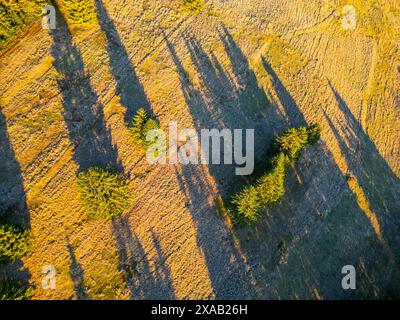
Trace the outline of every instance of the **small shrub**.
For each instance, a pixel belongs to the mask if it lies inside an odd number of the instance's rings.
[[[26,286],[17,281],[8,279],[4,279],[6,280],[0,280],[0,300],[27,300],[31,299],[32,293],[32,288],[28,286]]]
[[[29,235],[29,231],[22,226],[18,225],[12,225],[6,224],[4,225],[0,225],[0,262],[11,260],[17,260],[23,256],[29,251],[30,247]]]
[[[82,172],[78,175],[78,189],[80,193],[81,199],[89,214],[93,217],[99,219],[103,218],[108,219],[120,216],[129,204],[129,192],[126,179],[122,175],[97,167],[93,167],[86,171]]]
[[[186,10],[193,14],[198,14],[202,12],[204,8],[204,0],[183,0],[183,5]]]
[[[137,112],[132,121],[132,126],[131,124],[130,130],[132,137],[136,143],[140,145],[145,149],[153,142],[150,141],[146,141],[147,133],[152,130],[159,129],[159,125],[155,120],[151,119],[145,110],[142,108],[137,111]]]

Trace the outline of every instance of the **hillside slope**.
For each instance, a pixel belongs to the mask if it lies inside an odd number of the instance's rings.
[[[207,1],[202,14],[192,14],[182,9],[181,0],[139,1],[95,0],[93,19],[82,24],[73,21],[60,1],[56,30],[42,30],[40,21],[3,51],[0,58],[0,150],[0,209],[5,217],[23,221],[32,230],[32,250],[22,261],[6,267],[13,273],[35,285],[33,299],[170,299],[235,298],[300,299],[380,298],[399,294],[400,224],[400,5],[394,0],[367,1],[303,0],[251,0]],[[133,143],[126,124],[140,107],[147,109],[166,130],[170,121],[177,121],[180,128],[255,128],[257,157],[261,163],[272,138],[288,127],[319,122],[323,128],[321,143],[307,149],[292,170],[286,183],[287,193],[279,205],[266,209],[260,222],[250,227],[233,227],[227,218],[219,214],[214,205],[219,196],[225,199],[243,182],[232,166],[150,165],[141,149]],[[134,200],[128,214],[112,221],[90,220],[80,201],[76,185],[76,172],[94,165],[120,167],[129,178],[129,186]],[[358,273],[358,290],[345,292],[341,287],[343,265],[355,265]],[[357,9],[358,24],[356,30],[344,30],[341,7],[350,3]],[[55,265],[57,272],[57,290],[45,290],[41,287],[44,265]]]

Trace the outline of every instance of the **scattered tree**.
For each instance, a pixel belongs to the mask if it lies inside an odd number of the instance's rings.
[[[259,217],[260,203],[259,195],[257,191],[256,187],[252,186],[253,185],[248,185],[241,191],[237,194],[233,196],[232,203],[235,207],[237,215],[234,216],[234,222],[239,223],[249,223],[257,221]]]
[[[313,125],[307,128],[303,127],[289,129],[275,139],[275,144],[278,154],[271,159],[271,167],[272,169],[259,178],[254,185],[247,185],[238,193],[232,197],[231,203],[234,207],[234,211],[229,211],[232,218],[235,223],[251,223],[258,220],[261,210],[266,207],[275,204],[282,198],[285,193],[284,182],[288,167],[292,161],[298,159],[305,145],[314,143],[319,139],[321,130],[320,125]]]
[[[320,140],[322,130],[320,125],[318,124],[314,124],[307,128],[308,138],[308,143],[310,144],[314,144],[318,141]]]
[[[97,167],[93,167],[86,171],[82,172],[78,175],[78,187],[82,201],[90,215],[95,218],[99,219],[103,218],[108,219],[120,216],[128,206],[130,197],[126,179],[122,175]]]
[[[146,140],[147,134],[152,130],[159,129],[158,123],[150,117],[146,111],[141,107],[136,113],[132,121],[132,126],[131,124],[130,130],[132,137],[134,141],[145,149],[153,142]]]
[[[276,138],[276,144],[278,145],[279,151],[287,155],[291,160],[296,159],[299,157],[303,148],[308,142],[308,135],[307,130],[304,126],[299,128],[291,128],[287,130],[282,134]]]
[[[42,7],[50,1],[44,0],[30,0],[8,1],[0,0],[0,51],[5,45],[5,44],[27,27],[42,16]]]

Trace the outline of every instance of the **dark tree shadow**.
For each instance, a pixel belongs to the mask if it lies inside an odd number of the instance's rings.
[[[197,123],[198,127],[206,125],[210,127],[216,124],[218,129],[229,128],[246,128],[249,124],[248,120],[240,107],[237,103],[239,93],[232,79],[226,73],[213,53],[209,57],[199,43],[193,36],[185,41],[193,63],[200,78],[202,85],[206,91],[209,101],[203,100],[198,109],[192,109],[197,114],[193,114],[194,118]],[[186,72],[183,68],[183,66],[179,66],[180,74]],[[203,120],[201,116],[210,118]]]
[[[325,144],[321,142],[315,147],[306,149],[300,163],[293,168],[286,178],[287,192],[280,205],[264,210],[262,219],[250,228],[241,227],[228,234],[223,220],[210,215],[213,211],[206,198],[213,190],[204,177],[204,169],[200,166],[193,165],[177,167],[177,177],[186,196],[186,203],[196,223],[199,246],[204,252],[216,298],[243,298],[248,297],[279,298],[317,298],[320,292],[322,297],[335,299],[342,297],[352,298],[369,297],[382,294],[386,285],[382,268],[388,261],[384,255],[367,218],[363,215],[355,197],[346,182],[346,177],[341,171]],[[195,38],[189,37],[186,42],[192,61],[201,80],[201,90],[195,86],[180,60],[173,45],[166,39],[167,46],[177,69],[182,91],[197,129],[206,128],[256,128],[256,151],[268,148],[270,139],[289,126],[307,125],[300,108],[266,59],[262,57],[262,62],[272,81],[274,91],[284,109],[284,115],[277,110],[277,102],[260,88],[247,59],[227,29],[223,27],[220,37],[231,63],[235,81],[225,72],[213,53],[207,54]],[[355,293],[344,292],[341,287],[341,268],[347,264],[362,265],[360,284],[361,290]],[[233,170],[209,164],[209,169],[218,185],[219,192],[223,195],[231,194],[232,186],[238,183],[238,178],[232,175]],[[232,234],[239,239],[239,247],[232,245]],[[375,292],[375,280],[380,281]],[[366,245],[360,246],[360,241],[366,241]],[[225,243],[216,239],[226,239]],[[230,247],[235,247],[234,251],[230,252]]]
[[[203,89],[204,87],[202,109],[188,103],[191,113],[196,120],[204,118],[206,113],[210,118],[205,121],[196,121],[197,129],[205,128],[232,129],[238,128],[245,129],[253,129],[261,133],[255,136],[256,168],[265,164],[271,139],[288,125],[275,106],[276,102],[269,96],[259,84],[254,72],[250,67],[247,59],[243,52],[236,44],[227,29],[223,28],[219,33],[220,39],[231,63],[234,79],[226,72],[212,51],[208,55],[194,37],[190,37],[186,44],[196,70],[200,78]],[[226,183],[220,190],[226,190],[228,194],[233,192],[225,188],[229,184],[233,190],[240,188],[242,179],[237,177],[233,166],[222,166],[209,165],[214,177],[218,178],[218,183]]]
[[[57,14],[57,28],[50,31],[53,41],[52,54],[54,58],[54,66],[58,74],[58,83],[62,96],[65,122],[67,126],[70,140],[73,144],[75,148],[73,157],[75,161],[79,166],[79,170],[85,170],[93,166],[98,166],[107,167],[118,170],[122,170],[122,166],[119,162],[116,147],[113,145],[109,129],[105,122],[102,104],[98,100],[98,96],[93,89],[90,82],[90,76],[86,73],[82,56],[78,48],[74,43],[67,22],[58,8],[56,3],[53,0],[53,4],[56,8]]]
[[[260,119],[267,115],[270,117],[270,113],[274,109],[267,108],[270,103],[263,89],[259,87],[257,78],[253,70],[251,69],[249,61],[241,49],[237,44],[226,27],[222,25],[219,31],[219,37],[225,48],[225,50],[230,60],[233,73],[238,81],[237,88],[237,98],[239,106],[245,113],[247,118],[254,120]]]
[[[120,98],[122,104],[126,109],[125,118],[126,124],[130,122],[135,113],[139,108],[143,108],[151,114],[152,111],[143,87],[135,71],[135,68],[127,52],[115,26],[104,5],[102,0],[96,0],[95,2],[98,20],[101,28],[107,40],[107,51],[110,59],[109,61],[111,69],[111,72],[117,84],[116,91]]]
[[[7,129],[7,124],[6,119],[0,107],[0,224],[22,224],[25,228],[30,229],[30,216],[29,209],[26,202],[26,195],[24,187],[22,174],[20,166],[15,154]],[[29,270],[25,269],[22,261],[18,260],[11,262],[0,262],[0,279],[16,279],[27,285],[31,276]]]
[[[77,259],[75,255],[74,249],[67,238],[67,246],[70,258],[70,275],[74,285],[74,291],[76,295],[76,299],[79,300],[90,300],[90,296],[87,294],[84,282],[84,271],[82,267],[77,260]]]
[[[154,278],[152,287],[157,288],[159,287],[163,294],[158,296],[159,298],[172,300],[176,299],[174,288],[172,283],[170,271],[159,241],[156,235],[153,230],[150,230],[152,238],[153,246],[157,252],[156,263],[156,275],[152,277]]]
[[[354,116],[346,103],[334,87],[332,83],[328,79],[328,83],[333,93],[339,108],[346,120],[344,123],[337,121],[338,125],[336,127],[332,120],[325,114],[327,121],[339,144],[341,151],[345,158],[351,175],[355,177],[366,195],[372,210],[378,215],[378,220],[382,223],[381,227],[392,236],[398,234],[400,230],[399,219],[393,219],[400,210],[400,179],[395,174],[362,127],[360,123]]]
[[[29,211],[26,202],[26,195],[23,183],[23,179],[20,166],[18,161],[16,158],[7,130],[6,118],[0,108],[0,223],[9,222],[21,223],[29,229],[30,225]]]
[[[169,269],[167,263],[155,234],[151,231],[153,243],[155,249],[157,253],[156,261],[154,261],[154,266],[155,270],[151,269],[149,261],[147,259],[147,255],[138,237],[132,233],[130,225],[127,217],[121,217],[113,220],[113,232],[117,243],[119,254],[119,270],[123,272],[126,284],[129,290],[132,299],[159,299],[161,300],[174,299],[175,295]]]
[[[206,197],[212,192],[212,188],[204,178],[204,168],[200,165],[186,165],[176,169],[177,178],[186,197],[186,204],[192,215],[197,229],[197,242],[199,247],[204,253],[214,293],[217,299],[226,299],[249,298],[255,296],[251,276],[239,252],[234,249],[232,236],[226,227],[224,219],[216,215],[208,216],[213,210]],[[225,128],[224,113],[235,112],[231,109],[222,111],[214,117],[212,117],[213,108],[212,103],[208,104],[202,93],[193,85],[172,44],[166,39],[168,49],[177,69],[181,84],[181,89],[194,121],[197,129],[206,128]],[[224,185],[227,175],[221,174],[215,177],[219,184]],[[192,54],[199,49],[192,39],[190,44]],[[208,64],[212,63],[203,56],[197,66],[203,63]],[[214,70],[214,72],[204,76],[214,76],[221,71]],[[223,74],[218,74],[219,79],[228,81]],[[227,166],[227,168],[232,176],[234,168]],[[217,166],[210,166],[210,170],[218,170]],[[231,93],[226,91],[227,99],[233,99],[227,96]],[[216,85],[218,80],[214,80]]]
[[[262,56],[262,62],[264,67],[266,71],[270,76],[277,95],[279,100],[280,100],[281,104],[285,110],[285,119],[288,125],[294,127],[299,126],[303,126],[307,124],[303,115],[292,96],[281,81],[276,73],[266,59]]]

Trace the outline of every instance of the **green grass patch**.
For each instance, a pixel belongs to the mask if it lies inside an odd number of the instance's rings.
[[[300,50],[285,42],[278,37],[272,35],[267,37],[267,44],[265,54],[265,56],[272,66],[290,75],[295,75],[299,72],[308,64],[309,60]]]
[[[26,254],[30,249],[29,232],[24,226],[18,225],[5,224],[0,226],[0,262],[3,262],[11,260],[16,260],[20,258]]]
[[[130,202],[130,195],[126,178],[120,174],[111,172],[111,171],[97,167],[93,167],[86,171],[78,174],[78,188],[82,202],[91,216],[97,219],[109,219],[120,216],[127,208]]]

